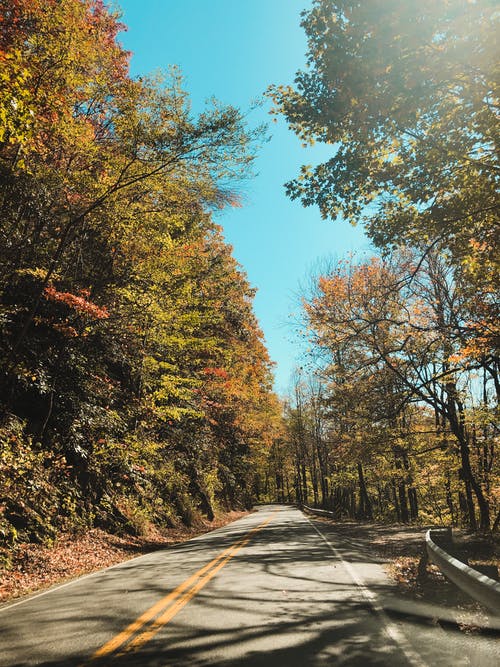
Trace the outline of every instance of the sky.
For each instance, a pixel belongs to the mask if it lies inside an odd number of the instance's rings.
[[[237,188],[242,194],[243,208],[224,210],[216,219],[223,227],[226,240],[233,246],[233,254],[257,291],[254,310],[264,334],[271,359],[275,362],[275,389],[281,394],[286,394],[294,367],[301,364],[301,344],[294,325],[300,310],[300,293],[323,260],[343,257],[349,252],[369,252],[369,243],[361,228],[354,228],[344,221],[323,221],[316,207],[304,208],[299,201],[291,201],[285,194],[284,183],[298,175],[301,164],[316,164],[328,158],[333,147],[319,146],[305,149],[283,120],[273,123],[269,113],[272,104],[267,100],[262,107],[249,111],[248,120],[250,127],[269,122],[270,141],[261,148],[255,164],[255,177]],[[300,25],[300,12],[310,6],[309,0],[118,0],[113,3],[122,11],[122,21],[129,28],[118,37],[124,47],[132,52],[131,75],[140,75],[177,65],[183,74],[195,113],[202,110],[207,99],[214,98],[248,112],[256,98],[261,98],[270,84],[291,84],[297,70],[305,67],[307,46],[305,35]]]

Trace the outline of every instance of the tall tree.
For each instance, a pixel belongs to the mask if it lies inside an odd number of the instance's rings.
[[[271,363],[252,309],[253,292],[212,217],[212,210],[239,204],[233,186],[248,176],[262,131],[247,128],[241,111],[212,102],[200,115],[194,115],[179,72],[132,80],[128,73],[128,55],[116,39],[122,27],[118,15],[100,0],[0,1],[0,58],[4,85],[0,91],[1,266],[0,271],[0,461],[8,461],[9,497],[0,497],[0,528],[10,534],[41,537],[60,525],[57,518],[140,529],[146,518],[170,526],[177,515],[189,523],[200,510],[212,519],[218,506],[242,506],[252,503],[256,470],[279,433],[279,405],[272,391]],[[22,482],[45,457],[47,471],[37,476],[44,491],[43,506],[50,525],[45,525],[35,509],[16,502],[23,494]]]
[[[334,218],[339,214],[353,223],[363,220],[372,239],[380,246],[427,241],[427,246],[439,242],[448,249],[458,264],[480,254],[482,264],[498,266],[498,189],[500,169],[498,158],[498,12],[495,0],[466,1],[426,0],[422,2],[375,0],[356,2],[340,0],[314,0],[311,10],[303,12],[302,25],[308,37],[308,68],[297,73],[294,86],[275,86],[270,89],[278,113],[283,114],[294,131],[306,142],[320,141],[332,145],[332,158],[316,167],[303,166],[300,176],[286,185],[291,198],[300,198],[304,205],[317,204],[323,216]],[[476,274],[476,280],[489,277]]]
[[[481,528],[490,528],[490,506],[486,491],[490,487],[484,476],[485,469],[480,457],[473,460],[473,428],[466,423],[472,416],[471,410],[477,402],[478,390],[470,384],[473,372],[481,368],[489,379],[489,392],[484,392],[484,405],[489,404],[489,433],[487,438],[492,446],[495,438],[494,415],[496,401],[494,396],[495,376],[489,375],[490,363],[464,363],[459,353],[461,332],[466,315],[465,302],[453,281],[453,269],[436,253],[429,253],[416,272],[410,253],[406,252],[385,262],[375,259],[360,265],[340,263],[330,275],[320,277],[317,294],[306,303],[306,309],[315,342],[327,350],[332,360],[336,360],[339,354],[349,358],[348,370],[356,380],[355,391],[361,392],[363,378],[370,392],[377,391],[383,406],[382,410],[372,407],[367,417],[379,423],[378,412],[385,413],[385,419],[393,429],[404,416],[403,408],[410,403],[428,405],[440,415],[455,437],[461,459],[461,475],[467,500],[470,525],[475,528],[474,496],[479,506]],[[348,419],[355,419],[359,409],[350,406]],[[377,375],[382,381],[383,394],[377,389]],[[382,372],[393,380],[384,379]]]

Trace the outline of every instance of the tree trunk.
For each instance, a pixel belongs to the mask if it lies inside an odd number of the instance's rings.
[[[357,465],[360,497],[360,510],[361,518],[366,519],[373,520],[373,513],[371,501],[368,494],[365,480],[362,465],[359,461]]]

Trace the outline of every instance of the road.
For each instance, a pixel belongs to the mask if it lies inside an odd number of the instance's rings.
[[[142,556],[0,609],[0,666],[91,667],[150,667],[183,666],[296,667],[327,665],[403,667],[471,666],[487,667],[500,665],[500,643],[497,636],[467,636],[453,629],[444,629],[417,607],[409,609],[398,597],[380,562],[365,546],[346,536],[342,541],[328,523],[311,520],[297,509],[287,506],[263,506],[253,513],[225,527],[170,548]]]

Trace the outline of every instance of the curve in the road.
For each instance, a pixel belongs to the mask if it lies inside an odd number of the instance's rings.
[[[107,642],[94,653],[89,660],[82,663],[79,667],[88,667],[96,661],[100,661],[105,657],[116,653],[115,657],[122,657],[138,650],[154,637],[215,575],[220,570],[252,539],[253,535],[270,523],[279,509],[276,509],[269,517],[250,530],[243,538],[237,541],[188,578],[167,595],[147,610],[121,632]]]

